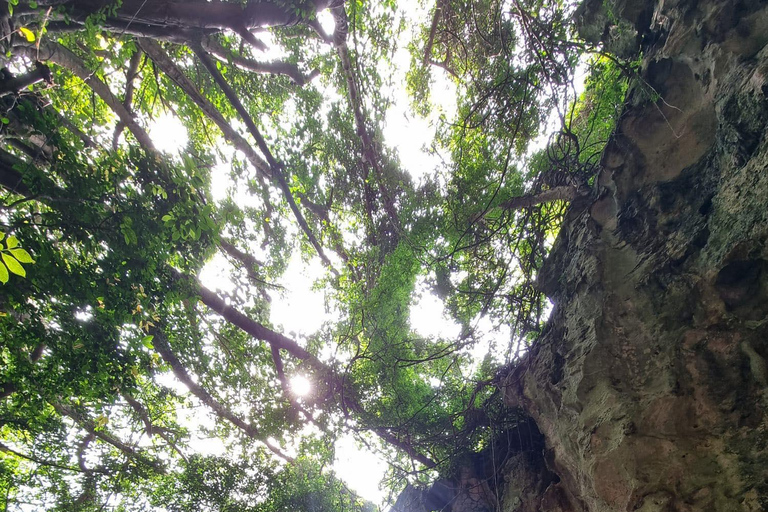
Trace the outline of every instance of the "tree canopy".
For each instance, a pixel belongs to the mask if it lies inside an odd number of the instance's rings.
[[[619,114],[633,66],[576,35],[576,4],[562,0],[394,2],[338,1],[7,0],[1,9],[0,156],[0,491],[6,510],[350,510],[367,505],[330,471],[338,438],[349,434],[387,459],[392,490],[448,469],[457,455],[483,448],[518,419],[500,404],[497,376],[534,342],[546,319],[549,305],[534,284],[569,202],[589,193],[602,150]],[[323,291],[329,318],[315,333],[295,335],[275,327],[270,308],[282,300],[286,275],[293,260],[322,266],[313,286]],[[399,122],[389,114],[395,103],[433,127],[435,137],[425,150],[437,164],[418,173],[384,134]],[[425,336],[413,328],[409,314],[419,294],[438,298],[448,316],[430,321],[457,323],[457,336]],[[180,152],[162,151],[163,126],[182,126],[188,140]],[[213,264],[227,276],[216,290],[198,276]],[[438,83],[447,84],[457,109],[441,110]],[[308,393],[296,392],[297,375],[309,381]],[[576,74],[586,75],[584,87],[575,87]],[[218,453],[204,448],[217,439]],[[307,312],[294,311],[297,325]]]

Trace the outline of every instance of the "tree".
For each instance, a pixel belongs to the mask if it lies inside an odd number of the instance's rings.
[[[410,86],[418,111],[429,114],[428,85],[434,66],[448,70],[459,92],[458,121],[444,124],[435,143],[451,153],[444,181],[439,175],[415,184],[381,134],[390,85],[380,66],[392,61],[401,20],[396,3],[291,2],[37,1],[8,1],[3,15],[2,138],[0,169],[4,269],[10,270],[0,303],[3,345],[0,377],[3,490],[9,510],[27,505],[63,510],[117,509],[228,510],[345,509],[363,504],[327,471],[337,434],[351,431],[371,443],[371,433],[384,443],[395,477],[426,478],[429,470],[447,468],[458,454],[494,444],[494,436],[519,421],[501,408],[497,374],[539,331],[546,316],[544,296],[532,285],[570,201],[585,194],[625,93],[630,66],[606,55],[591,59],[593,75],[579,100],[571,84],[573,69],[588,47],[575,39],[567,19],[574,6],[556,2],[439,2],[415,47]],[[320,260],[327,270],[320,284],[332,292],[337,320],[306,339],[296,340],[269,327],[269,302],[294,251]],[[458,339],[426,339],[412,330],[407,315],[418,277],[433,285],[464,330]],[[182,155],[160,152],[148,130],[149,121],[168,111],[182,122],[190,138]],[[512,326],[509,344],[491,347],[477,368],[468,350],[481,341],[473,326],[481,317]],[[196,276],[215,253],[228,260],[234,292],[225,296],[202,286]],[[233,186],[245,199],[215,201],[211,193],[216,163],[228,165]],[[523,158],[550,110],[559,110],[561,129],[542,150]],[[224,440],[226,457],[197,454],[193,441],[205,435]],[[189,425],[180,416],[184,408],[201,406],[215,418],[211,426]],[[292,392],[290,378],[298,373],[310,377],[314,391],[303,398]],[[187,396],[163,384],[169,372],[190,391]],[[329,8],[336,27],[329,34],[317,16]],[[261,51],[281,50],[283,60],[268,60]],[[616,76],[612,86],[603,86],[601,76]]]

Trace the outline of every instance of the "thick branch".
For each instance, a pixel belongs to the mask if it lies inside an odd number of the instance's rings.
[[[46,163],[51,160],[51,153],[45,150],[50,147],[35,148],[18,139],[9,137],[7,140],[8,144],[26,155],[35,162]]]
[[[442,0],[436,0],[435,12],[434,13],[424,53],[423,64],[425,66],[431,62],[431,58],[430,58],[439,21],[442,15]]]
[[[273,177],[277,182],[283,194],[299,224],[325,265],[335,273],[330,261],[325,254],[322,247],[311,230],[293,197],[282,171],[284,166],[274,158],[265,140],[256,126],[252,118],[241,102],[237,94],[228,84],[202,46],[195,46],[193,50],[239,115],[256,141],[259,148],[265,156],[269,165]]]
[[[316,370],[331,383],[337,383],[341,381],[333,370],[292,340],[281,334],[275,332],[254,321],[228,305],[211,291],[201,287],[199,289],[202,302],[218,313],[228,321],[257,339],[270,343],[273,353],[278,350],[284,350],[296,358],[301,359],[311,367]],[[436,463],[426,456],[420,453],[408,443],[403,441],[383,427],[368,427],[376,434],[388,443],[402,450],[415,460],[430,468],[436,467]],[[361,417],[365,417],[365,412],[361,405],[353,398],[351,393],[345,393],[344,401],[347,406]]]
[[[3,383],[0,383],[0,400],[4,399],[18,391],[18,388],[16,384],[12,382],[7,382]]]
[[[25,171],[34,168],[33,164],[24,161],[12,154],[0,149],[0,186],[9,191],[29,199],[37,197],[41,199],[47,199],[51,201],[61,201],[66,195],[65,191],[56,185],[51,179],[41,173],[33,177],[29,177]],[[36,190],[36,186],[51,193],[55,194],[55,196],[36,196],[30,186]]]
[[[87,68],[80,58],[63,46],[53,42],[49,42],[40,45],[39,54],[34,47],[21,47],[17,49],[23,51],[28,57],[33,58],[37,57],[41,60],[53,62],[69,70],[84,81],[107,105],[118,117],[120,121],[128,128],[140,144],[151,153],[158,153],[147,132],[141,127],[119,99],[114,95],[106,84],[97,77],[96,73]]]
[[[298,192],[297,195],[301,201],[302,206],[303,205],[318,218],[327,222],[330,223],[329,210],[327,206],[316,203],[309,198],[306,194],[302,192]]]
[[[250,44],[255,48],[262,51],[267,51],[267,46],[261,40],[257,39],[253,33],[248,30],[245,26],[237,26],[236,32],[240,35],[242,39]]]
[[[181,44],[185,44],[198,40],[203,36],[213,34],[216,30],[191,29],[183,27],[159,26],[140,23],[130,23],[123,21],[108,19],[102,25],[104,29],[127,36],[141,37]],[[78,32],[86,30],[85,25],[74,20],[67,21],[57,21],[49,23],[46,27],[47,33],[61,33]]]
[[[303,86],[319,74],[319,71],[313,71],[309,76],[305,76],[299,69],[297,65],[282,61],[266,62],[262,62],[246,58],[229,51],[225,48],[213,37],[209,37],[202,40],[203,49],[224,62],[230,62],[236,66],[249,71],[266,74],[280,74],[285,75],[292,79],[297,85]]]
[[[332,368],[330,368],[293,340],[264,326],[248,317],[233,307],[226,304],[224,300],[211,291],[201,285],[198,289],[202,302],[229,322],[255,338],[268,343],[274,348],[285,350],[292,356],[306,362],[315,369],[326,375],[333,374]]]
[[[86,451],[91,442],[95,439],[94,435],[89,433],[80,443],[78,446],[77,454],[78,462],[78,466],[84,473],[88,473],[91,471],[87,466],[85,458]]]
[[[537,194],[528,195],[512,198],[499,204],[498,207],[504,210],[518,210],[535,206],[545,203],[559,200],[564,201],[572,201],[581,194],[575,186],[567,185],[569,186],[561,186],[546,190]]]
[[[0,186],[11,192],[21,195],[29,198],[32,194],[28,186],[24,183],[22,174],[14,168],[20,165],[24,165],[22,161],[9,153],[0,150]]]
[[[307,0],[298,5],[293,2],[266,1],[241,3],[216,0],[201,2],[154,0],[122,0],[119,7],[109,19],[167,27],[185,27],[203,29],[229,29],[237,32],[242,29],[293,25],[303,21],[302,15],[297,13],[297,9],[319,11],[337,4],[340,0]],[[87,16],[103,8],[114,6],[113,0],[80,0],[70,3],[75,16]]]
[[[15,77],[6,69],[0,72],[0,97],[10,93],[17,93],[23,89],[35,83],[43,81],[51,85],[52,81],[50,68],[36,60],[34,70],[28,72],[21,76]]]
[[[170,366],[177,379],[188,387],[191,393],[220,417],[228,421],[240,429],[249,437],[262,443],[271,451],[284,460],[292,462],[293,458],[286,454],[262,435],[257,427],[247,422],[235,414],[223,404],[217,400],[205,389],[193,380],[184,366],[171,349],[164,334],[155,328],[152,332],[154,337],[153,341],[155,349]]]

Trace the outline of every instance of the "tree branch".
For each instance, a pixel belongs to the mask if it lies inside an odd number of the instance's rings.
[[[428,38],[425,48],[423,62],[424,67],[431,62],[430,54],[431,55],[434,40],[437,30],[438,24],[442,14],[442,0],[437,0]]]
[[[139,143],[150,153],[160,155],[145,129],[138,124],[132,115],[112,92],[107,85],[97,77],[96,73],[87,68],[81,59],[68,49],[56,42],[48,42],[40,45],[39,52],[33,47],[25,46],[17,48],[31,58],[37,57],[41,60],[53,62],[69,70],[84,81],[107,105],[118,117],[120,121],[129,129]]]
[[[163,72],[174,83],[202,110],[204,114],[216,124],[222,132],[226,140],[233,144],[236,149],[242,152],[258,172],[265,176],[270,177],[269,165],[255,151],[247,141],[234,130],[216,107],[200,92],[197,87],[170,58],[159,44],[151,39],[141,38],[138,43],[142,49]]]
[[[202,286],[197,286],[202,302],[229,322],[255,338],[268,343],[274,348],[285,350],[291,355],[306,362],[315,369],[325,374],[334,373],[330,368],[293,340],[264,326],[248,317],[231,306],[213,292]]]
[[[4,399],[18,391],[18,388],[16,384],[12,382],[5,382],[0,384],[0,400]]]
[[[186,456],[168,436],[165,431],[166,429],[154,425],[149,417],[149,413],[143,405],[137,400],[127,393],[121,393],[126,400],[126,401],[139,417],[145,426],[145,431],[150,438],[154,435],[158,435],[167,442],[170,447],[185,461],[189,461]]]
[[[35,61],[35,69],[15,78],[7,69],[3,69],[0,73],[0,97],[12,93],[17,93],[23,89],[35,83],[44,81],[50,85],[52,82],[52,78],[50,69],[39,61]]]
[[[229,241],[225,239],[220,239],[220,248],[228,255],[235,260],[240,263],[245,270],[248,278],[255,282],[274,288],[283,288],[282,286],[269,283],[260,277],[256,270],[265,265],[251,255],[242,251]],[[268,295],[264,295],[266,300],[271,301]]]
[[[33,456],[25,454],[15,450],[0,442],[0,452],[10,453],[18,457],[35,463],[41,465],[55,468],[74,473],[89,473],[96,472],[107,475],[110,473],[102,469],[91,470],[86,468],[85,469],[72,467],[60,464]]]
[[[362,163],[373,170],[375,178],[384,208],[396,228],[400,229],[399,217],[393,202],[383,182],[384,173],[381,165],[382,157],[368,130],[360,93],[351,61],[349,50],[346,40],[348,22],[346,12],[342,6],[333,10],[337,28],[333,36],[333,43],[341,62],[341,67],[347,83],[348,97],[355,121],[357,134],[360,138],[363,148]]]
[[[141,61],[142,52],[140,49],[135,51],[131,57],[128,68],[126,72],[126,87],[123,101],[123,105],[127,111],[131,112],[134,92],[134,80],[138,74],[140,61]],[[125,126],[125,124],[121,121],[116,125],[113,137],[113,149],[116,150],[120,136]]]
[[[112,20],[163,27],[171,27],[180,26],[199,29],[231,30],[237,32],[243,29],[293,25],[303,21],[303,16],[295,12],[294,4],[276,1],[265,1],[241,3],[216,0],[200,2],[157,0],[123,0],[117,9],[107,20]],[[70,3],[74,18],[84,18],[103,8],[113,5],[112,0],[80,0]],[[309,0],[299,5],[319,11],[337,4],[340,0]]]
[[[11,192],[30,199],[37,197],[41,199],[47,199],[51,201],[61,201],[61,198],[66,196],[66,192],[59,187],[47,176],[42,173],[32,177],[28,177],[27,173],[18,169],[30,170],[34,168],[34,165],[23,160],[10,153],[0,149],[0,186]],[[55,194],[55,196],[36,196],[34,189],[39,186]],[[28,181],[24,181],[26,177]]]
[[[91,471],[86,465],[85,456],[85,452],[93,439],[95,439],[94,435],[89,433],[80,443],[77,450],[78,466],[82,471],[82,472],[87,473]]]
[[[170,366],[177,379],[188,387],[191,393],[195,396],[205,405],[215,412],[217,416],[228,421],[240,429],[249,437],[262,443],[271,451],[279,457],[289,462],[293,462],[294,460],[262,435],[257,427],[247,422],[238,416],[216,399],[205,389],[193,380],[184,366],[173,352],[164,334],[158,329],[152,329],[154,348]]]
[[[343,381],[332,369],[289,338],[271,330],[247,317],[230,306],[212,292],[201,286],[199,288],[202,302],[218,313],[226,320],[255,338],[269,343],[274,354],[275,350],[284,350],[293,356],[302,360],[314,369],[332,385],[344,386]],[[403,441],[383,427],[366,427],[388,443],[402,450],[415,460],[430,468],[434,468],[437,464],[428,457],[420,453],[408,443]],[[360,416],[364,418],[366,414],[359,402],[353,398],[352,393],[345,389],[344,394],[345,404]]]
[[[213,37],[203,38],[201,43],[204,50],[225,62],[229,62],[245,70],[265,74],[280,74],[285,75],[292,79],[297,85],[303,86],[314,78],[320,74],[318,70],[313,71],[310,75],[306,76],[300,71],[297,65],[282,61],[268,62],[262,62],[246,58],[229,51],[225,48]]]
[[[97,428],[93,421],[71,408],[59,402],[51,401],[51,404],[57,412],[70,418],[88,433],[116,448],[127,456],[143,463],[160,473],[165,473],[165,469],[163,463],[158,459],[152,458],[145,455],[135,449],[109,434],[103,428]]]
[[[259,148],[265,156],[270,168],[273,177],[277,182],[297,221],[323,262],[334,274],[339,275],[325,254],[322,247],[311,230],[299,208],[282,173],[284,166],[274,158],[265,140],[256,126],[252,118],[243,105],[235,91],[231,88],[201,45],[194,45],[192,49],[235,109],[256,141]]]
[[[555,201],[571,201],[580,196],[581,194],[576,186],[568,185],[555,187],[536,194],[515,197],[501,203],[496,207],[506,211],[511,210],[518,210],[535,206],[545,203]],[[480,218],[487,216],[491,209]]]
[[[204,30],[172,26],[159,26],[140,23],[130,23],[118,20],[108,19],[103,22],[103,28],[117,34],[144,38],[148,38],[180,44],[185,44],[200,39],[198,38],[218,32],[214,29]],[[46,27],[47,33],[65,33],[78,32],[86,30],[85,25],[75,20],[70,19],[69,22],[63,21],[50,22]]]

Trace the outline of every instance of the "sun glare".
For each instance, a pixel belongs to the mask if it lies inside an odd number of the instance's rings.
[[[186,128],[179,119],[172,114],[168,113],[164,113],[151,122],[149,132],[151,138],[158,150],[168,153],[175,154],[179,154],[186,146],[188,142],[188,134]]]
[[[296,375],[290,379],[290,383],[291,391],[296,395],[301,397],[306,396],[311,392],[312,388],[311,383],[305,376],[301,375]]]

